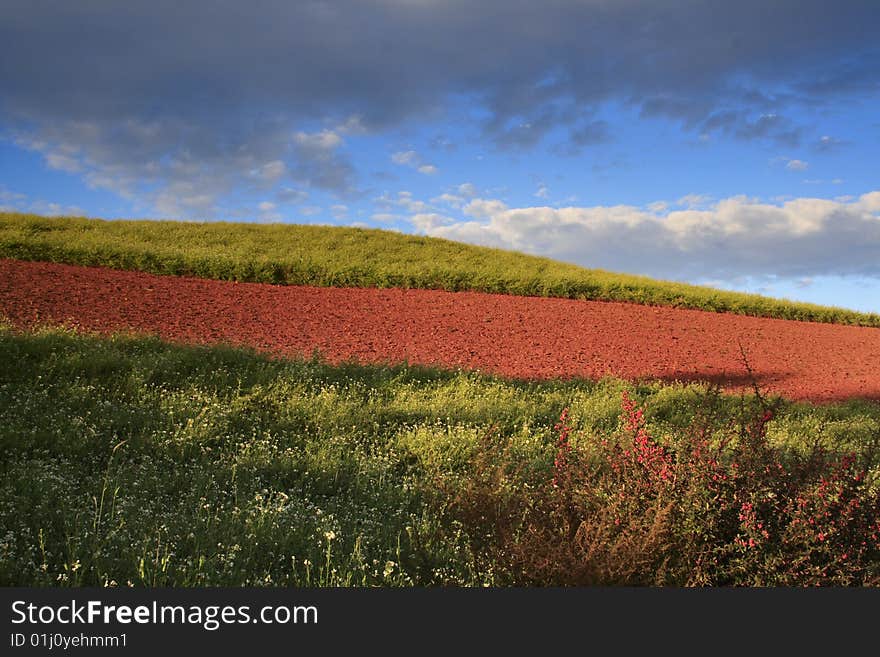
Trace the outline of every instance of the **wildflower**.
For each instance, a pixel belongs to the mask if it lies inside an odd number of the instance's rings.
[[[567,425],[568,415],[568,410],[567,408],[562,411],[559,422],[553,427],[560,433],[557,442],[557,453],[554,462],[554,475],[552,483],[554,488],[559,488],[562,481],[567,475],[568,458],[571,448],[568,439],[571,428]]]

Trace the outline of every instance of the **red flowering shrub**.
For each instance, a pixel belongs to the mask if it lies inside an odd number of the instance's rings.
[[[642,408],[624,392],[618,433],[608,438],[583,437],[573,448],[567,408],[555,427],[557,438],[552,474],[545,479],[510,483],[511,471],[502,453],[480,459],[477,474],[454,499],[452,511],[471,533],[476,561],[503,573],[512,584],[551,585],[631,585],[716,586],[875,585],[880,584],[880,486],[868,478],[868,464],[877,462],[872,453],[831,454],[816,448],[804,456],[769,444],[767,430],[775,415],[760,397],[732,423],[707,408],[699,409],[691,430],[662,444],[650,434]]]

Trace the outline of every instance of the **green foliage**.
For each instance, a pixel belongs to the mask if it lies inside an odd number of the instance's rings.
[[[57,329],[22,334],[0,325],[0,585],[135,585],[178,586],[235,585],[341,586],[481,585],[505,583],[500,564],[484,563],[473,547],[483,528],[468,527],[449,515],[450,504],[472,489],[488,446],[504,446],[501,462],[513,474],[493,488],[527,500],[530,482],[546,481],[552,473],[557,438],[554,426],[562,408],[571,408],[572,448],[587,451],[597,438],[615,436],[620,430],[620,397],[625,389],[644,407],[646,427],[664,444],[674,444],[704,408],[708,390],[697,385],[630,385],[618,380],[527,382],[408,366],[330,366],[318,360],[275,360],[241,349],[178,346],[139,336],[94,337]],[[826,406],[777,402],[779,409],[766,434],[776,449],[806,453],[817,440],[828,450],[860,449],[880,437],[880,406],[868,402]],[[721,432],[741,409],[739,397],[715,396],[712,426]]]
[[[0,212],[0,257],[111,267],[169,275],[188,275],[216,279],[298,285],[421,288],[455,291],[468,290],[520,295],[621,301],[751,315],[880,327],[880,315],[762,297],[591,269],[532,256],[438,239],[378,230],[319,226],[105,220],[78,218],[54,218]]]

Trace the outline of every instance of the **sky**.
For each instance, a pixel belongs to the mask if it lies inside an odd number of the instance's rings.
[[[880,16],[876,0],[685,0],[664,3],[653,0],[479,0],[213,1],[209,2],[0,0],[0,210],[92,217],[299,223],[375,227],[527,252],[592,267],[876,312],[880,310]]]

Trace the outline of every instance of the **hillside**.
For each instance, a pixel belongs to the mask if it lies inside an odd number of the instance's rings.
[[[455,290],[489,281],[510,292],[527,283],[569,293],[579,284],[646,296],[670,292],[659,282],[580,269],[527,256],[381,232],[302,227],[123,222],[5,216],[0,243],[0,445],[7,457],[0,461],[0,586],[518,586],[539,585],[787,586],[880,584],[880,477],[878,381],[879,332],[873,329],[636,305],[437,290],[336,288],[329,284],[438,283],[419,274],[420,260],[441,263]],[[233,279],[237,282],[153,275],[150,271]],[[326,287],[259,284],[260,280],[320,283]],[[100,268],[31,260],[38,258],[104,265]]]
[[[22,329],[61,324],[103,334],[121,330],[157,335],[174,342],[242,345],[282,357],[309,357],[317,352],[330,362],[403,363],[484,371],[520,379],[588,378],[596,381],[609,373],[629,380],[708,381],[720,383],[726,391],[750,390],[753,382],[786,398],[823,402],[856,398],[880,400],[880,332],[873,328],[812,323],[635,304],[417,289],[338,288],[241,283],[53,263],[0,259],[0,315]]]
[[[213,279],[282,284],[345,287],[391,287],[479,291],[517,295],[632,302],[767,317],[879,327],[880,315],[764,297],[584,268],[534,256],[432,238],[371,229],[299,225],[112,220],[46,217],[0,212],[0,257],[126,269],[166,275],[189,275]]]

